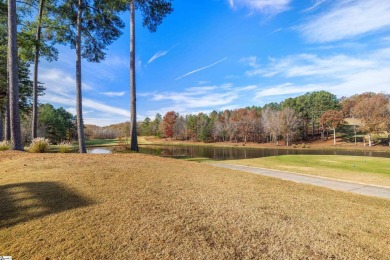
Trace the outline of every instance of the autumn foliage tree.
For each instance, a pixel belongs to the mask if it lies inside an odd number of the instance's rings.
[[[164,136],[167,138],[173,138],[174,132],[174,127],[178,114],[173,111],[168,111],[163,118],[163,126]]]
[[[256,134],[256,130],[259,128],[260,122],[259,118],[255,110],[251,109],[246,109],[242,108],[242,109],[233,110],[231,115],[230,120],[233,121],[236,126],[237,134],[238,132],[238,137],[245,143],[249,140],[254,140],[254,135]]]
[[[365,93],[360,97],[358,101],[353,108],[353,113],[356,117],[360,119],[361,123],[360,128],[367,134],[369,141],[369,146],[372,146],[372,134],[379,133],[388,130],[389,115],[389,111],[388,107],[389,99],[383,94]]]
[[[329,110],[324,113],[323,113],[319,119],[320,124],[324,126],[325,127],[329,127],[334,133],[334,145],[336,145],[336,128],[343,124],[344,124],[344,117],[342,111],[333,110]]]
[[[350,127],[352,121],[356,141],[356,126],[360,127],[361,131],[368,134],[377,133],[383,134],[390,129],[390,110],[389,95],[370,93],[363,93],[339,100],[332,94],[324,91],[303,94],[295,98],[290,98],[280,103],[270,103],[263,106],[255,106],[231,110],[219,111],[213,111],[209,114],[202,113],[180,116],[173,111],[168,112],[161,121],[161,133],[168,138],[205,142],[223,142],[227,141],[234,142],[272,142],[278,145],[282,139],[287,146],[298,140],[307,140],[311,137],[306,133],[314,127],[320,130],[323,138],[325,131],[334,130],[334,144],[336,144],[336,130],[347,118],[352,120],[347,120]],[[350,128],[346,127],[346,137]],[[313,136],[318,134],[316,129],[316,134],[312,132]],[[149,121],[143,123],[148,125]]]

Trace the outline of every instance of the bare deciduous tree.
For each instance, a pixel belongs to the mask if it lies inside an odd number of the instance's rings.
[[[294,110],[288,107],[285,107],[279,114],[279,124],[281,131],[282,135],[284,135],[287,147],[288,146],[289,146],[290,141],[291,141],[296,133],[297,133],[300,122],[299,118]]]

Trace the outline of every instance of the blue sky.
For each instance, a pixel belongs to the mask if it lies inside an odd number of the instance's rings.
[[[137,77],[137,113],[139,121],[148,116],[154,118],[156,113],[164,114],[168,111],[173,110],[183,115],[191,113],[218,111],[255,105],[260,106],[270,102],[277,102],[312,91],[327,90],[340,97],[369,91],[389,93],[390,77],[390,0],[201,0],[195,1],[173,0],[174,12],[167,17],[155,33],[151,33],[142,27],[141,13],[137,13],[136,41]],[[103,126],[129,120],[129,13],[123,13],[122,17],[126,24],[123,36],[108,48],[106,61],[96,64],[83,61],[83,103],[85,123]],[[40,98],[41,103],[49,102],[57,107],[61,106],[75,115],[75,50],[59,45],[60,56],[58,61],[50,63],[42,61],[40,79],[47,86],[46,95]]]

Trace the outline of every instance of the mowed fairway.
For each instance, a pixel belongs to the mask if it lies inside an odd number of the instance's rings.
[[[136,154],[93,155],[83,154],[32,154],[0,151],[0,255],[10,255],[17,259],[113,259],[194,258],[211,259],[270,258],[279,259],[296,258],[310,258],[389,259],[390,245],[390,201],[329,190],[312,186],[299,184],[242,172],[222,169],[203,164]]]
[[[279,156],[275,156],[240,160],[230,160],[222,161],[222,163],[242,165],[280,170],[332,178],[342,180],[357,182],[383,186],[390,186],[390,158],[353,156],[331,155],[283,155]]]

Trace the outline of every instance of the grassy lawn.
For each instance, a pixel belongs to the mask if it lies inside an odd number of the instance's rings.
[[[320,176],[365,183],[386,186],[390,186],[390,158],[367,157],[332,155],[284,155],[282,156],[276,156],[251,159],[222,161],[223,163],[236,164],[258,167],[268,168]]]
[[[211,166],[194,162],[136,154],[93,155],[87,154],[35,154],[12,152],[0,152],[0,255],[11,255],[15,259],[148,259],[162,258],[171,259],[231,259],[254,258],[292,259],[305,258],[323,259],[327,258],[372,259],[388,259],[390,240],[390,200],[380,199],[341,192]]]
[[[102,139],[86,140],[86,145],[90,147],[97,146],[97,147],[108,146],[116,146],[122,144],[120,143],[124,144],[129,145],[129,139],[122,139],[121,142],[118,138],[116,139]],[[138,138],[138,143],[141,144],[149,144],[148,140],[145,137],[141,136],[139,137]]]
[[[93,140],[86,140],[86,145],[89,146],[109,146],[118,145],[118,139],[95,139]]]

